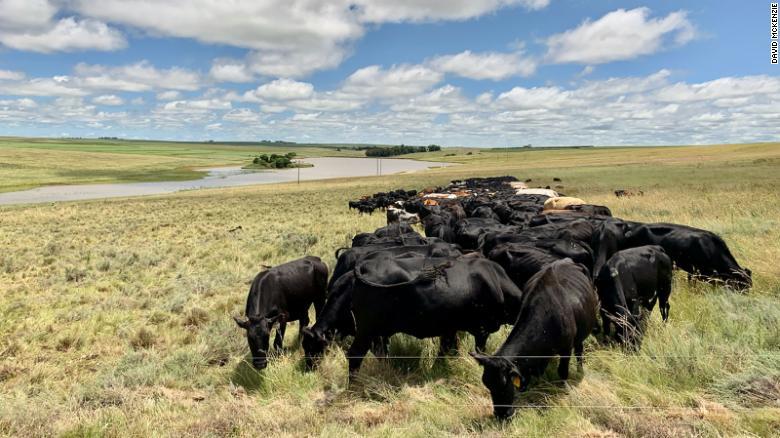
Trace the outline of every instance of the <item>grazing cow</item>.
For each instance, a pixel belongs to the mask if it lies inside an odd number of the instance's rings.
[[[380,242],[387,241],[394,239],[401,239],[403,240],[408,238],[421,237],[408,223],[401,222],[389,224],[387,226],[378,228],[372,233],[360,233],[354,236],[352,240],[352,247],[357,247]]]
[[[585,267],[566,259],[548,265],[530,279],[526,285],[519,315],[513,328],[505,342],[492,356],[476,353],[471,354],[484,369],[482,380],[490,392],[494,407],[494,416],[504,420],[514,413],[513,403],[516,391],[524,391],[528,388],[531,378],[542,374],[553,356],[560,355],[558,374],[561,379],[568,379],[570,357],[573,350],[578,359],[578,366],[582,366],[583,343],[596,325],[597,298]]]
[[[456,223],[454,231],[455,235],[455,243],[459,244],[462,248],[472,250],[480,248],[482,245],[484,237],[487,233],[498,232],[507,232],[518,231],[520,227],[516,227],[504,225],[494,219],[482,218],[467,218]]]
[[[328,290],[330,291],[335,281],[340,277],[353,269],[358,261],[370,254],[378,251],[401,251],[405,252],[416,251],[420,253],[430,254],[438,256],[449,255],[453,256],[460,255],[459,249],[454,245],[431,238],[426,239],[420,238],[419,240],[415,239],[395,240],[370,244],[362,247],[344,248],[337,250],[336,255],[337,261],[328,284]],[[405,248],[397,250],[393,248]]]
[[[355,270],[355,283],[352,306],[356,324],[356,336],[348,351],[350,375],[354,375],[359,369],[363,359],[373,340],[378,337],[389,337],[397,333],[404,333],[418,338],[441,337],[453,338],[457,331],[466,331],[474,335],[478,349],[484,349],[488,335],[498,330],[501,325],[513,321],[516,317],[521,299],[521,292],[498,264],[485,259],[474,257],[446,258],[409,257],[405,258],[381,257],[377,254],[374,259],[359,263]]]
[[[625,247],[634,247],[646,245],[660,245],[671,258],[677,267],[689,273],[690,278],[699,278],[709,281],[721,281],[727,286],[737,290],[746,290],[752,286],[752,273],[749,269],[740,267],[722,238],[712,232],[687,226],[667,223],[651,223],[634,226],[626,235]]]
[[[352,302],[352,292],[354,281],[354,275],[351,271],[339,277],[329,288],[327,300],[313,327],[305,327],[301,330],[302,338],[302,344],[305,354],[305,362],[308,369],[314,367],[315,359],[323,354],[331,340],[336,336],[350,336],[355,334],[355,325],[351,310]]]
[[[423,225],[425,229],[425,233],[426,237],[435,237],[447,242],[455,242],[455,236],[453,228],[453,219],[449,213],[443,212],[440,214],[430,214],[423,219]]]
[[[585,213],[592,216],[605,216],[612,217],[612,212],[608,207],[604,206],[588,204],[581,204],[579,205],[569,205],[563,208],[566,210],[570,210]]]
[[[670,307],[668,300],[671,292],[672,278],[672,261],[661,246],[649,245],[619,251],[603,266],[596,279],[596,285],[601,304],[600,312],[602,319],[603,334],[610,336],[610,324],[617,319],[615,337],[620,342],[640,341],[639,336],[635,337],[631,334],[641,335],[641,313],[640,306],[651,312],[657,299],[663,321],[667,320]]]
[[[271,328],[278,323],[274,344],[274,349],[281,349],[287,322],[300,321],[300,327],[306,327],[309,322],[308,310],[313,303],[318,316],[325,302],[328,268],[318,257],[309,256],[282,264],[271,268],[258,274],[252,282],[246,304],[246,319],[234,318],[239,327],[246,331],[247,339],[252,356],[252,365],[259,370],[267,367],[267,359]]]
[[[544,203],[544,210],[561,210],[565,209],[569,206],[587,204],[583,200],[578,198],[572,197],[554,197],[547,199]]]
[[[488,258],[502,266],[506,272],[519,288],[524,289],[526,282],[546,265],[565,258],[570,258],[586,267],[592,266],[593,258],[590,249],[574,241],[554,240],[536,240],[518,243],[508,243],[500,245],[487,254]]]

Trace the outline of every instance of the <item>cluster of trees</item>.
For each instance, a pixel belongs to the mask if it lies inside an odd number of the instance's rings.
[[[376,147],[367,147],[365,154],[369,157],[386,157],[422,152],[432,152],[441,150],[440,146],[433,144],[426,146],[407,146],[402,144],[398,146]]]
[[[264,154],[254,157],[253,161],[253,165],[271,168],[286,168],[293,167],[293,159],[297,154],[294,152],[290,152],[284,155],[272,154]]]

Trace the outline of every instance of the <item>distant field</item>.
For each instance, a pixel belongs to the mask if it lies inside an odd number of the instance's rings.
[[[363,156],[364,152],[343,149],[339,152],[336,145],[319,146],[305,145],[244,145],[208,143],[145,142],[135,141],[31,139],[19,138],[0,138],[0,192],[26,189],[44,185],[188,180],[200,178],[204,175],[195,169],[212,166],[249,164],[255,155],[262,154],[295,152],[301,157],[338,156]]]
[[[168,196],[0,208],[0,418],[0,436],[128,436],[464,436],[780,436],[780,144],[666,148],[617,148],[514,152],[462,150],[411,155],[420,159],[453,160],[464,165],[405,175],[186,192]],[[435,361],[436,342],[397,336],[392,339],[391,356],[423,356],[422,360],[365,360],[358,383],[345,389],[347,365],[340,347],[332,348],[316,373],[303,372],[297,322],[287,327],[286,352],[272,360],[268,369],[258,373],[248,365],[246,339],[230,317],[242,313],[250,279],[266,264],[274,265],[309,253],[322,257],[332,268],[335,248],[347,245],[354,234],[383,225],[384,215],[360,216],[347,209],[346,200],[381,190],[435,186],[463,176],[508,175],[533,179],[532,185],[563,185],[560,191],[611,207],[616,216],[638,221],[670,221],[709,229],[723,236],[739,262],[753,270],[755,287],[743,296],[718,287],[689,284],[678,274],[671,297],[671,318],[665,325],[654,312],[641,351],[632,354],[588,340],[584,373],[574,372],[568,388],[555,381],[555,363],[549,367],[545,381],[515,401],[524,407],[505,425],[492,420],[490,396],[480,381],[481,369],[467,354],[474,342],[466,338],[456,358]],[[76,166],[69,181],[77,179],[79,165],[96,170],[124,156],[138,169],[175,169],[218,159],[83,151],[81,158],[68,161],[69,152],[55,148],[0,146],[0,163],[14,163],[11,154],[31,165],[43,160],[51,171]],[[612,191],[619,188],[641,188],[646,196],[616,199]],[[491,336],[487,349],[497,349],[509,330]],[[30,169],[25,184],[43,184]],[[13,182],[0,167],[0,185]]]

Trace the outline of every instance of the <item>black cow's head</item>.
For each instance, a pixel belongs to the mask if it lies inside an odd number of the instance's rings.
[[[739,291],[744,291],[752,287],[752,271],[746,267],[741,269],[734,269],[728,277],[727,276],[726,282],[727,286]]]
[[[527,389],[528,383],[528,379],[522,375],[518,369],[512,362],[505,358],[486,355],[474,352],[470,355],[483,367],[483,374],[482,379],[483,383],[490,391],[494,409],[494,415],[501,420],[507,419],[513,414],[515,409],[513,405],[516,391],[523,391]]]
[[[317,358],[323,355],[328,344],[327,338],[320,332],[317,332],[308,327],[305,327],[301,330],[302,334],[302,344],[305,356],[305,361],[307,369],[312,369],[314,366],[316,358]]]
[[[256,369],[261,370],[267,367],[267,361],[270,339],[270,333],[274,323],[286,321],[288,315],[284,312],[273,312],[265,316],[251,316],[247,319],[234,318],[237,325],[246,331],[249,346],[252,358],[252,364]]]

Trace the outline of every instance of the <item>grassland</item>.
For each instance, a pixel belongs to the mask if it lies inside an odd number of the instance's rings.
[[[0,137],[0,192],[22,190],[45,185],[188,180],[201,178],[204,174],[198,168],[228,165],[245,165],[251,162],[254,156],[261,154],[296,152],[299,157],[340,156],[364,156],[363,151],[341,149],[334,145],[283,144],[279,145],[163,142],[110,140],[33,139]]]
[[[0,208],[0,413],[0,434],[11,436],[260,436],[453,436],[778,436],[780,432],[780,300],[780,144],[656,149],[613,149],[462,153],[450,158],[464,165],[400,176],[199,191],[159,197]],[[261,373],[248,366],[246,341],[229,316],[242,313],[249,281],[262,264],[277,264],[305,254],[319,255],[332,267],[334,248],[346,245],[355,233],[383,225],[382,215],[359,216],[347,209],[346,200],[388,188],[433,186],[461,176],[512,174],[545,185],[561,177],[564,192],[610,206],[616,215],[640,221],[671,221],[710,229],[722,235],[740,262],[754,271],[755,288],[745,295],[676,278],[668,323],[653,314],[641,352],[629,353],[589,341],[584,374],[575,372],[568,388],[555,381],[554,364],[547,373],[548,379],[515,402],[526,406],[506,425],[492,420],[489,395],[480,382],[480,369],[466,354],[473,345],[466,339],[457,358],[435,360],[436,343],[396,335],[391,344],[391,355],[423,356],[422,360],[365,360],[358,383],[346,389],[346,363],[341,348],[333,347],[316,373],[303,373],[296,324],[287,329],[286,350]],[[615,199],[614,188],[642,188],[644,197]],[[491,336],[489,350],[498,347],[507,331]],[[446,151],[418,156],[440,159]]]

